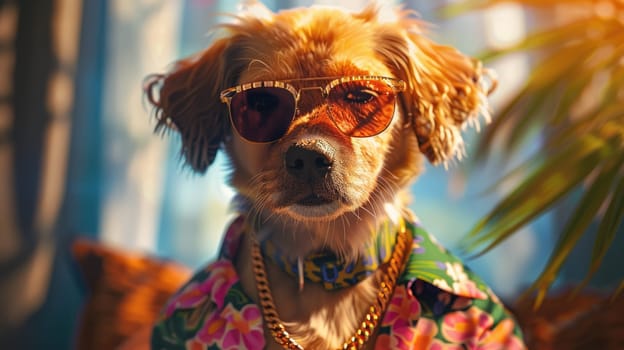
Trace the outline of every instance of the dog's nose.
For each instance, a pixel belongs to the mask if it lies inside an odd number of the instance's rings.
[[[324,178],[327,173],[331,170],[333,159],[330,152],[323,150],[322,147],[304,146],[295,144],[288,149],[285,156],[285,164],[288,172],[298,179],[312,183]]]

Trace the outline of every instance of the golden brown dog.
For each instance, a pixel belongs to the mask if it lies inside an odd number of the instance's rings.
[[[386,19],[374,4],[355,14],[328,7],[301,8],[274,13],[253,2],[251,8],[223,26],[213,44],[199,55],[178,61],[168,73],[149,77],[146,87],[149,101],[156,107],[157,129],[173,129],[181,134],[183,156],[194,171],[205,172],[221,148],[227,155],[232,168],[229,182],[237,191],[236,208],[242,216],[228,234],[238,237],[228,258],[232,265],[210,265],[174,297],[154,330],[153,348],[183,347],[194,348],[265,348],[272,349],[301,347],[319,349],[350,347],[375,348],[398,347],[397,338],[381,344],[382,317],[395,300],[392,294],[400,276],[384,279],[392,269],[386,258],[373,273],[346,288],[328,289],[303,277],[301,260],[318,253],[333,255],[338,262],[355,266],[362,260],[384,224],[396,228],[413,219],[407,208],[409,186],[421,171],[423,157],[435,165],[463,155],[461,129],[487,111],[486,96],[492,81],[478,63],[452,48],[438,45],[423,36],[423,26],[411,12],[399,9]],[[410,347],[425,348],[444,343],[444,335],[417,338],[427,324],[414,314],[406,315],[412,328]],[[294,276],[266,257],[265,242],[286,261],[299,263]],[[497,320],[486,329],[468,337],[463,346],[480,342],[497,327]],[[240,288],[240,298],[249,298],[254,308],[243,303],[231,309],[232,288]],[[469,300],[461,308],[446,311],[466,312],[471,294],[456,293],[461,300]],[[404,272],[407,257],[397,253],[398,273]],[[175,318],[183,318],[186,326],[174,331]],[[410,283],[407,294],[415,299],[416,287]],[[513,321],[508,321],[506,335],[513,334]],[[393,252],[405,248],[396,240]],[[258,248],[265,258],[258,264]],[[370,305],[384,308],[371,313]],[[493,295],[487,294],[491,303],[498,303]],[[253,333],[257,324],[265,332]],[[404,255],[410,255],[411,238]],[[430,316],[440,322],[445,315]],[[226,272],[217,279],[217,270]],[[446,293],[441,283],[433,283]]]

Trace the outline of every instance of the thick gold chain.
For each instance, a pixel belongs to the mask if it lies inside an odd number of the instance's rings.
[[[389,300],[394,291],[397,279],[404,269],[408,255],[408,250],[411,246],[411,236],[402,224],[398,234],[396,243],[386,271],[383,275],[377,295],[376,302],[370,306],[362,322],[352,337],[344,342],[342,349],[356,350],[361,348],[373,333],[379,322],[381,316],[386,309]],[[304,349],[288,332],[280,319],[273,300],[261,251],[255,235],[251,234],[252,244],[251,248],[252,256],[252,266],[255,276],[260,304],[262,308],[264,320],[275,341],[285,349],[294,350],[300,350]]]

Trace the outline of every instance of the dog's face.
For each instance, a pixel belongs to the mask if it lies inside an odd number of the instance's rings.
[[[159,127],[172,126],[181,133],[183,144],[182,152],[193,169],[203,171],[212,163],[217,149],[224,147],[232,163],[231,183],[251,206],[253,212],[282,223],[311,227],[310,232],[325,235],[317,238],[331,244],[332,238],[326,237],[335,228],[344,234],[344,226],[385,216],[384,209],[389,203],[401,209],[399,194],[420,173],[422,153],[433,163],[443,162],[462,153],[461,127],[478,115],[485,101],[480,66],[453,49],[437,45],[421,36],[421,24],[411,18],[408,12],[397,12],[395,21],[381,20],[375,7],[371,6],[360,13],[350,13],[328,8],[297,9],[273,14],[264,9],[264,16],[242,15],[232,24],[223,25],[226,34],[198,57],[180,61],[170,73],[153,77],[146,86],[150,100],[157,108]],[[260,89],[236,98],[234,88],[226,104],[220,100],[221,92],[234,86],[266,81],[280,81],[288,84],[291,91]],[[344,127],[354,115],[365,116],[362,127],[375,129],[355,136],[350,131],[356,122]],[[266,143],[262,132],[275,133],[276,122],[283,126],[278,135]],[[262,120],[252,120],[248,109],[267,111],[259,114]],[[357,237],[344,237],[339,245],[343,247]],[[158,87],[160,94],[158,100],[152,95]],[[341,84],[343,78],[356,80]]]
[[[362,208],[380,211],[382,203],[391,200],[398,187],[396,171],[400,167],[417,167],[417,157],[397,163],[398,159],[389,160],[392,149],[401,159],[418,153],[406,151],[410,148],[394,149],[391,141],[401,137],[399,129],[404,125],[399,113],[394,113],[396,91],[389,90],[389,82],[364,79],[339,83],[327,95],[321,90],[329,84],[340,82],[341,78],[378,76],[395,77],[370,43],[375,28],[363,26],[363,22],[338,16],[333,11],[309,10],[282,13],[274,17],[271,24],[250,25],[249,34],[231,44],[241,57],[254,57],[245,64],[236,84],[288,79],[298,95],[294,117],[283,136],[274,142],[261,144],[251,143],[235,130],[225,142],[233,163],[232,183],[242,194],[270,212],[303,222],[318,221],[326,222]],[[387,127],[366,137],[354,137],[341,131],[338,126],[341,120],[355,118],[362,114],[373,114],[372,118],[389,122]],[[311,80],[298,80],[312,77],[320,78]],[[377,90],[391,94],[386,96]],[[413,133],[407,137],[413,139]]]

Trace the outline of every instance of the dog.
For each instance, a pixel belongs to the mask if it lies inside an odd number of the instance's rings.
[[[355,13],[331,7],[295,8],[274,13],[253,0],[230,22],[220,25],[215,41],[202,53],[177,61],[168,72],[147,77],[145,88],[147,99],[154,107],[158,131],[172,130],[181,136],[181,153],[189,167],[200,174],[208,169],[220,149],[226,154],[230,168],[229,183],[237,192],[233,207],[239,215],[226,230],[219,259],[202,269],[169,300],[152,332],[153,349],[327,349],[334,348],[357,349],[520,349],[524,347],[519,326],[488,287],[423,229],[408,208],[409,186],[422,171],[424,159],[433,164],[445,164],[464,155],[462,128],[476,124],[480,115],[487,117],[487,97],[496,80],[481,64],[453,48],[440,45],[425,37],[425,26],[412,12],[398,7],[389,13],[374,3]]]

